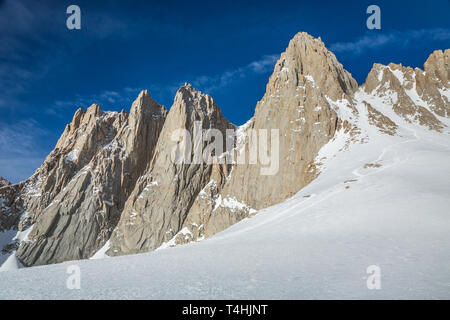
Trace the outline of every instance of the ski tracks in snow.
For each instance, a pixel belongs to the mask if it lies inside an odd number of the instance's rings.
[[[392,167],[396,166],[410,159],[411,154],[415,153],[415,152],[407,154],[402,158],[401,154],[401,150],[395,149],[400,145],[413,142],[417,142],[421,139],[415,130],[405,127],[407,130],[412,132],[414,138],[392,144],[384,148],[379,156],[373,163],[381,166],[371,170],[365,173],[361,173],[361,170],[368,170],[363,167],[359,167],[353,170],[352,174],[361,179],[362,178],[373,175]],[[386,155],[390,152],[394,152],[394,156],[386,159]],[[389,163],[389,159],[391,162]]]

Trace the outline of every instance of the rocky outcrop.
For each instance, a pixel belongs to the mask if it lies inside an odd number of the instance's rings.
[[[20,185],[10,185],[6,180],[5,185],[0,187],[0,232],[11,229],[17,229],[18,224],[20,220],[20,217],[23,212],[23,207],[22,202],[20,199]]]
[[[367,108],[367,118],[370,125],[376,126],[379,130],[381,132],[392,136],[396,134],[397,133],[398,125],[388,117],[374,108],[373,108],[371,104],[365,101],[363,101],[363,105]]]
[[[265,95],[256,107],[254,118],[251,128],[257,131],[274,129],[279,131],[279,162],[278,169],[263,175],[261,169],[268,166],[263,164],[260,157],[258,165],[253,165],[248,162],[242,166],[236,166],[236,170],[224,192],[235,197],[253,208],[259,209],[282,201],[296,193],[301,187],[310,182],[313,177],[307,174],[306,170],[313,161],[319,149],[332,138],[339,124],[339,119],[330,102],[345,99],[351,100],[350,96],[357,88],[357,83],[336,59],[335,55],[326,49],[320,38],[316,39],[305,33],[299,33],[290,42],[286,52],[282,53],[268,82]],[[249,152],[256,140],[248,139],[244,148]],[[246,186],[255,186],[250,189]]]
[[[448,49],[444,52],[439,50],[430,55],[424,65],[424,70],[417,68],[405,67],[400,64],[391,63],[387,66],[379,64],[375,64],[370,72],[362,89],[368,94],[379,97],[385,100],[390,100],[389,103],[393,105],[394,112],[406,121],[410,123],[416,123],[427,128],[427,129],[441,132],[446,127],[445,123],[445,119],[450,117],[450,89],[448,79],[448,75],[450,68],[450,50]]]
[[[107,254],[115,255],[147,251],[155,249],[170,239],[179,231],[196,196],[210,180],[212,165],[204,161],[202,156],[209,139],[202,134],[202,130],[215,129],[221,133],[224,146],[225,142],[226,130],[235,127],[225,119],[219,108],[211,97],[193,89],[191,85],[186,84],[178,91],[158,140],[154,156],[146,172],[139,180],[133,192],[127,201],[119,223],[111,238],[111,247]],[[179,149],[181,143],[178,139],[177,130],[182,130],[189,133],[184,138],[191,137],[192,143],[188,142],[191,147],[185,154],[185,160],[177,164],[172,152]],[[195,160],[199,150],[200,159]]]
[[[435,50],[428,58],[424,64],[424,69],[427,75],[431,79],[433,79],[438,81],[440,85],[439,86],[441,89],[442,87],[449,88],[450,86],[449,82],[450,80],[450,49],[443,50],[445,51],[439,50]]]
[[[9,239],[2,235],[2,233],[10,231],[17,232],[20,227],[21,220],[26,220],[27,216],[24,214],[23,201],[21,197],[21,191],[23,186],[21,183],[17,184],[11,184],[5,179],[2,180],[3,186],[0,186],[0,234],[1,239],[0,248],[0,259],[2,259],[2,255],[6,255],[9,254],[18,248],[20,242],[12,238]]]
[[[316,39],[305,33],[299,33],[290,42],[288,47],[277,62],[267,85],[264,97],[257,103],[254,118],[241,129],[240,137],[245,142],[238,149],[247,157],[244,163],[233,166],[232,173],[226,184],[219,171],[196,200],[184,225],[191,232],[179,236],[177,242],[183,242],[184,238],[209,236],[228,227],[257,210],[280,202],[293,195],[314,178],[316,174],[314,160],[320,148],[332,138],[336,130],[342,125],[331,101],[345,100],[349,111],[353,111],[351,104],[351,96],[358,87],[356,82],[337,60],[333,53],[327,50],[320,38]],[[251,150],[261,150],[260,146],[267,141],[268,151],[273,157],[271,161],[266,161],[260,153],[256,162],[251,160]]]
[[[63,177],[67,172],[66,168],[83,166],[59,192],[52,201],[33,221],[33,228],[29,235],[28,241],[22,243],[17,252],[18,259],[26,266],[53,263],[68,260],[88,258],[94,254],[109,238],[120,217],[125,202],[134,187],[136,180],[142,173],[153,155],[155,145],[166,116],[166,110],[152,99],[147,91],[143,91],[133,104],[129,115],[125,112],[104,114],[97,105],[89,108],[87,112],[77,111],[72,124],[67,127],[57,146],[71,146],[71,151],[64,156],[64,164],[51,168],[56,177]],[[75,133],[83,138],[74,141],[70,138]],[[99,134],[99,137],[90,137],[91,134]]]
[[[424,65],[424,73],[420,76],[416,77],[416,91],[423,101],[427,102],[434,113],[441,117],[450,118],[450,81],[449,83],[450,75],[450,49],[444,50],[446,51],[438,50],[434,51],[427,60]]]
[[[62,135],[58,141],[53,151],[49,154],[40,168],[38,168],[32,177],[24,182],[21,193],[25,208],[29,214],[28,225],[32,224],[79,171],[88,164],[99,150],[113,139],[118,129],[124,121],[124,114],[120,114],[113,112],[103,112],[98,104],[93,104],[88,108],[86,112],[81,109],[77,110],[71,123],[67,125]]]
[[[2,177],[0,177],[0,188],[6,186],[7,186],[11,184],[9,181]]]

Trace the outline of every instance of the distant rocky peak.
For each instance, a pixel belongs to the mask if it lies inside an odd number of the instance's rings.
[[[438,80],[444,87],[449,88],[450,86],[449,82],[450,78],[450,49],[446,49],[445,51],[439,50],[434,51],[427,59],[424,65],[424,71],[428,74],[433,78]]]
[[[395,113],[404,119],[407,123],[415,123],[428,128],[429,130],[441,131],[445,128],[445,124],[441,121],[448,122],[443,118],[450,117],[449,90],[446,78],[449,71],[450,73],[449,65],[445,63],[445,57],[443,51],[435,51],[428,59],[424,66],[427,71],[416,68],[406,67],[400,64],[391,63],[387,66],[379,64],[374,64],[366,79],[366,81],[361,87],[366,93],[378,98],[392,106]],[[442,78],[447,86],[442,85]],[[448,68],[444,71],[440,68]],[[438,66],[435,71],[434,66]]]
[[[7,186],[11,184],[9,181],[4,178],[0,176],[0,187],[2,187]]]
[[[387,66],[381,64],[375,63],[372,68],[367,77],[365,83],[361,86],[367,93],[383,91],[394,90],[398,87],[406,86],[411,87],[413,83],[414,79],[414,70],[409,67],[405,67],[400,64],[391,63]]]

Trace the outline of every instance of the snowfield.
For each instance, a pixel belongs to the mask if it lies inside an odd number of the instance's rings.
[[[93,259],[59,264],[0,272],[0,298],[5,299],[338,299],[450,299],[450,136],[448,132],[434,133],[413,124],[408,124],[391,112],[389,116],[399,125],[398,136],[382,135],[373,127],[361,122],[362,134],[369,137],[369,143],[354,143],[346,150],[340,150],[345,144],[345,134],[338,132],[335,139],[322,148],[317,158],[323,163],[320,176],[293,197],[282,203],[260,211],[254,217],[246,219],[209,239],[187,245],[162,249],[148,253],[103,259],[107,244]],[[80,266],[81,273],[81,289],[68,289],[65,284],[69,276],[66,269],[72,265]],[[367,283],[367,267],[377,265],[381,272],[381,289],[368,290]]]

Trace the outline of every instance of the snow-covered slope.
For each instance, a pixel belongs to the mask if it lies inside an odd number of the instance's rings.
[[[87,260],[0,272],[0,298],[78,298],[206,299],[268,299],[365,298],[372,299],[401,298],[450,299],[450,136],[446,133],[433,132],[417,124],[407,122],[386,108],[381,101],[367,101],[376,109],[389,116],[398,126],[396,135],[381,134],[378,127],[368,125],[367,109],[362,101],[368,98],[361,89],[355,96],[359,116],[357,122],[364,144],[359,141],[348,144],[349,135],[342,130],[320,151],[316,161],[321,163],[319,177],[287,201],[260,211],[253,217],[242,221],[208,239],[195,243],[142,254],[95,260]],[[81,290],[69,290],[66,286],[68,265],[79,265],[81,272]],[[377,265],[381,271],[381,290],[367,289],[367,267]]]

